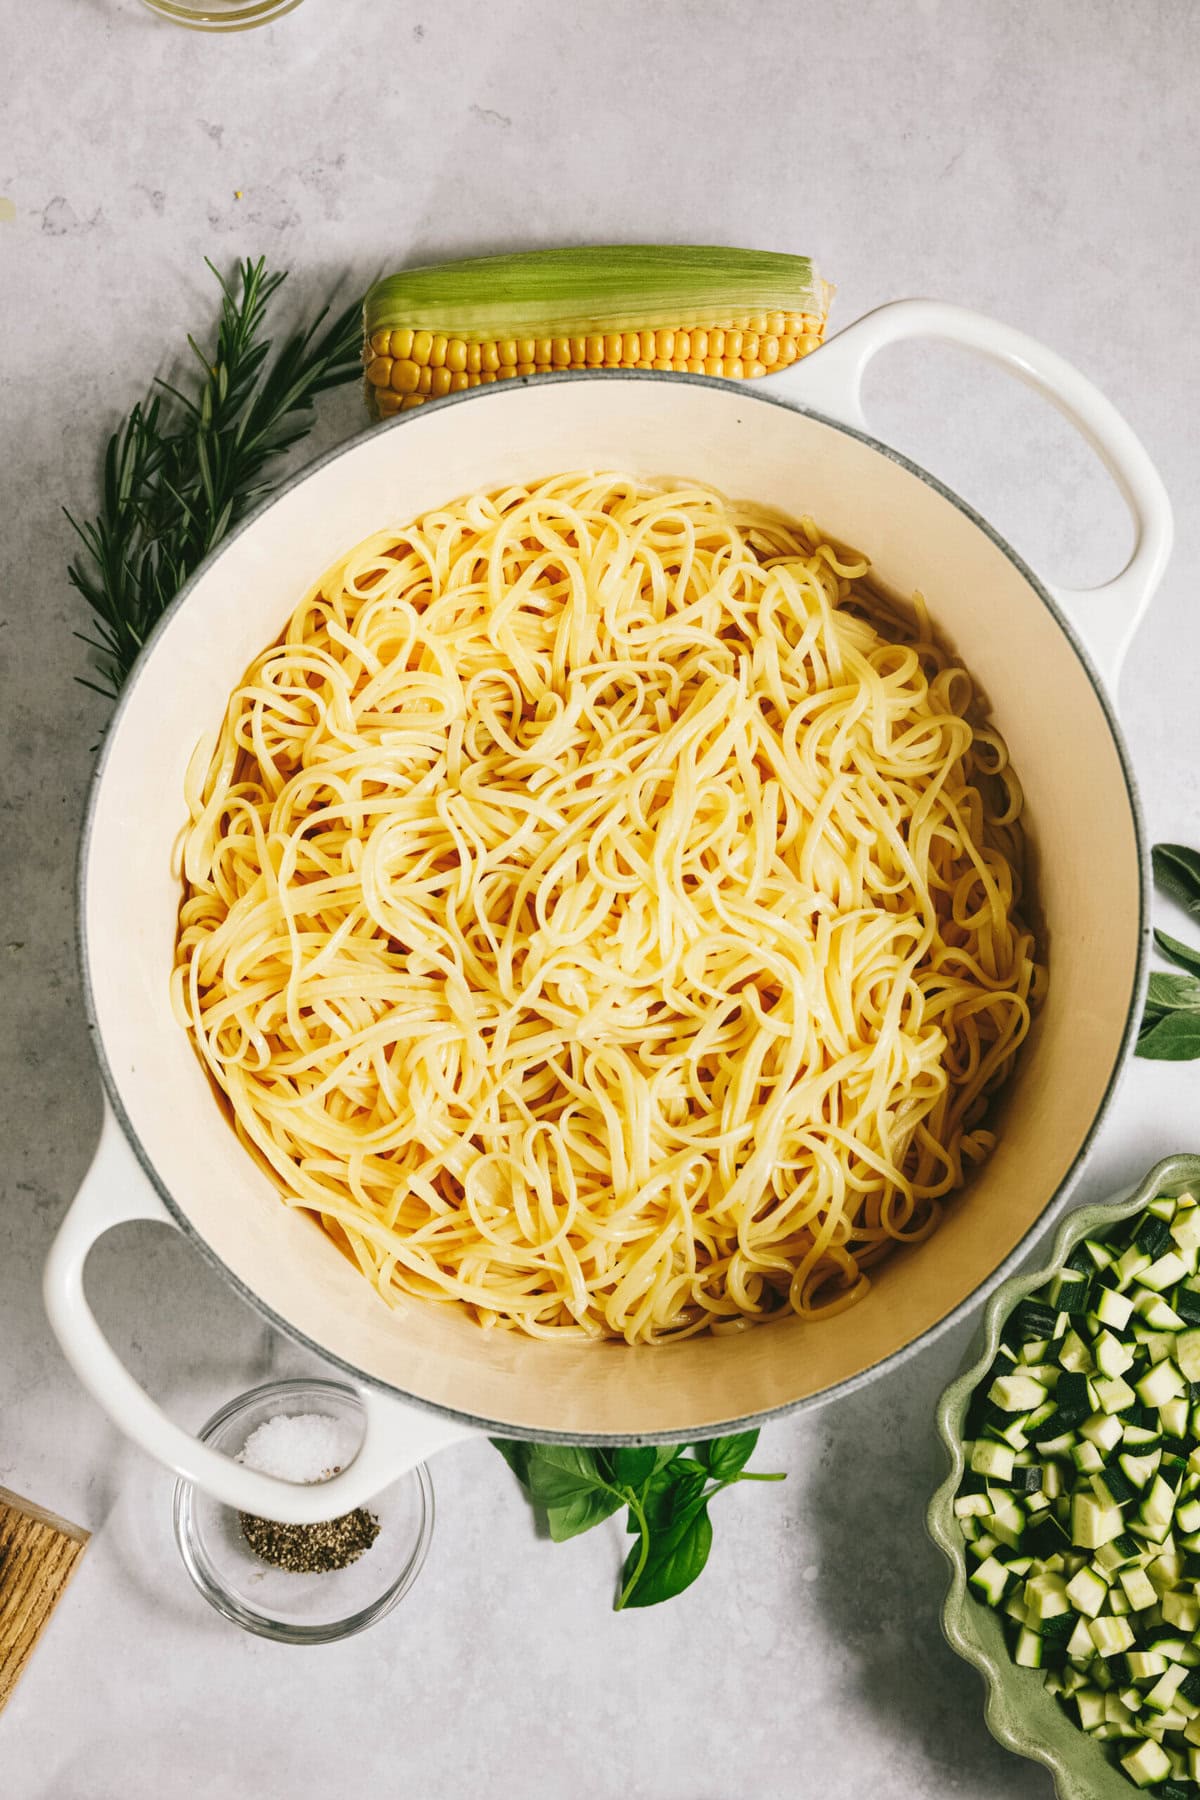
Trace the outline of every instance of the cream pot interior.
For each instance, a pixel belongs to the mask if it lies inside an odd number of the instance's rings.
[[[983,526],[927,478],[865,438],[751,389],[677,379],[572,377],[492,388],[407,415],[357,440],[302,477],[218,552],[168,618],[137,670],[106,744],[83,856],[83,952],[99,1046],[112,1098],[143,1163],[171,1208],[258,1306],[351,1371],[426,1403],[499,1426],[586,1439],[655,1433],[681,1437],[800,1402],[853,1380],[929,1332],[993,1276],[1043,1214],[1081,1155],[1119,1065],[1140,975],[1141,883],[1136,812],[1110,717],[1088,670],[1040,588]],[[340,554],[370,533],[465,492],[589,465],[692,478],[819,521],[824,530],[870,554],[883,585],[901,594],[923,591],[939,628],[981,684],[1025,788],[1039,909],[1051,976],[1047,999],[1005,1098],[999,1148],[927,1244],[892,1258],[861,1305],[816,1327],[784,1320],[741,1334],[654,1348],[546,1343],[479,1328],[447,1305],[415,1302],[391,1312],[307,1217],[283,1207],[226,1122],[167,999],[179,897],[171,851],[184,814],[183,773],[199,737],[217,727],[229,693],[255,652],[275,637],[302,591]]]

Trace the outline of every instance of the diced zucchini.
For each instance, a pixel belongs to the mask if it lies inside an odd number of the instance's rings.
[[[1134,1389],[1127,1384],[1123,1377],[1100,1377],[1093,1383],[1100,1410],[1107,1414],[1115,1414],[1124,1413],[1137,1399]]]
[[[969,1584],[994,1608],[1000,1605],[1011,1578],[1007,1567],[995,1557],[988,1555],[968,1577]]]
[[[1145,1571],[1134,1564],[1119,1571],[1118,1580],[1133,1611],[1141,1611],[1158,1604],[1158,1595]]]
[[[1059,1350],[1058,1359],[1063,1369],[1072,1372],[1087,1373],[1093,1369],[1094,1365],[1092,1357],[1087,1345],[1072,1327],[1064,1334]]]
[[[1080,1727],[1086,1731],[1093,1731],[1105,1721],[1104,1708],[1105,1695],[1099,1690],[1090,1686],[1077,1688],[1072,1697],[1078,1710]]]
[[[1127,1618],[1110,1615],[1102,1615],[1089,1621],[1088,1629],[1094,1645],[1100,1656],[1107,1658],[1130,1648],[1135,1641],[1134,1634]]]
[[[1165,1434],[1181,1440],[1186,1437],[1190,1412],[1190,1404],[1187,1396],[1181,1396],[1166,1403],[1159,1408],[1159,1416]]]
[[[1006,1481],[1012,1477],[1015,1455],[1011,1447],[986,1439],[978,1439],[973,1445],[970,1466],[975,1473],[994,1477]]]
[[[1085,1474],[1093,1474],[1104,1469],[1104,1458],[1098,1447],[1091,1441],[1085,1440],[1072,1446],[1071,1458],[1076,1469]]]
[[[1141,1286],[1160,1292],[1184,1279],[1189,1272],[1186,1264],[1176,1251],[1170,1249],[1136,1274]]]
[[[1200,1381],[1200,1329],[1184,1330],[1177,1339],[1175,1357],[1183,1376],[1190,1382]]]
[[[1127,1296],[1110,1288],[1104,1288],[1100,1292],[1095,1304],[1095,1313],[1100,1322],[1115,1331],[1122,1331],[1126,1329],[1134,1309],[1132,1300]]]
[[[1155,1476],[1146,1493],[1140,1509],[1140,1517],[1145,1524],[1169,1526],[1175,1511],[1175,1496],[1173,1490],[1160,1474]]]
[[[1156,1680],[1170,1666],[1167,1657],[1157,1650],[1148,1650],[1138,1651],[1130,1650],[1127,1657],[1130,1673],[1136,1681]]]
[[[1078,1492],[1072,1497],[1071,1516],[1071,1537],[1073,1542],[1086,1549],[1095,1549],[1113,1540],[1123,1532],[1125,1520],[1119,1507],[1105,1507],[1092,1493]]]
[[[1016,1643],[1013,1652],[1013,1658],[1018,1666],[1032,1668],[1041,1668],[1043,1653],[1043,1642],[1038,1633],[1027,1627],[1021,1627],[1018,1632]]]
[[[959,1494],[954,1501],[954,1514],[960,1519],[983,1516],[991,1511],[991,1503],[986,1494]]]
[[[1186,1534],[1200,1532],[1200,1494],[1193,1494],[1178,1504],[1175,1517],[1179,1530]]]
[[[1108,1330],[1102,1330],[1093,1342],[1093,1355],[1097,1370],[1104,1376],[1114,1378],[1123,1375],[1135,1360],[1135,1352]]]
[[[1132,1452],[1123,1452],[1118,1457],[1118,1467],[1135,1489],[1144,1489],[1156,1475],[1161,1458],[1161,1451],[1156,1450],[1147,1455],[1139,1455]]]
[[[1146,1694],[1145,1699],[1147,1707],[1160,1713],[1167,1711],[1174,1699],[1177,1690],[1185,1679],[1187,1671],[1180,1665],[1171,1664],[1162,1674]]]
[[[1028,1413],[1046,1401],[1046,1389],[1040,1382],[1025,1374],[1003,1375],[994,1380],[988,1391],[988,1400],[1008,1413]]]
[[[1117,1275],[1119,1286],[1123,1289],[1151,1265],[1152,1258],[1132,1244],[1112,1265]]]
[[[1111,1452],[1122,1440],[1124,1428],[1116,1415],[1099,1412],[1093,1414],[1079,1425],[1079,1435],[1095,1445],[1103,1452]]]
[[[1135,1384],[1135,1391],[1144,1405],[1155,1407],[1186,1393],[1186,1385],[1183,1376],[1173,1361],[1163,1359],[1151,1371]]]
[[[1171,1235],[1178,1249],[1185,1251],[1191,1249],[1200,1249],[1200,1209],[1190,1208],[1176,1216],[1171,1228]]]
[[[1121,1766],[1136,1787],[1144,1789],[1164,1780],[1171,1772],[1171,1762],[1163,1748],[1151,1739],[1141,1740],[1136,1748],[1126,1753],[1120,1760]]]
[[[1163,1595],[1161,1601],[1164,1620],[1190,1634],[1200,1629],[1200,1601],[1195,1594],[1176,1589]]]
[[[1078,1571],[1066,1585],[1065,1594],[1070,1605],[1078,1612],[1089,1618],[1097,1616],[1103,1609],[1108,1593],[1108,1584],[1094,1568],[1086,1566]]]

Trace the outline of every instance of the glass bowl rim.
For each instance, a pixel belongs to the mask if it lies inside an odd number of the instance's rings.
[[[280,1620],[247,1606],[225,1586],[198,1547],[193,1517],[196,1485],[181,1476],[175,1483],[172,1507],[174,1534],[181,1558],[191,1580],[206,1601],[223,1617],[256,1635],[288,1644],[323,1644],[352,1636],[372,1625],[392,1610],[414,1585],[427,1558],[435,1520],[434,1490],[426,1464],[419,1463],[397,1479],[415,1479],[420,1510],[415,1544],[396,1578],[374,1601],[341,1619],[317,1625],[299,1625]],[[267,1399],[294,1399],[305,1393],[332,1396],[349,1403],[361,1414],[363,1405],[354,1387],[323,1377],[291,1377],[270,1381],[232,1397],[211,1416],[197,1434],[202,1442],[209,1442],[225,1424]]]

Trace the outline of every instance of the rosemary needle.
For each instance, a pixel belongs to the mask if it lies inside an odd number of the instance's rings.
[[[69,579],[92,611],[94,636],[77,634],[95,652],[97,680],[79,679],[96,691],[115,698],[151,630],[197,565],[272,486],[272,464],[311,430],[315,396],[361,376],[361,305],[357,302],[329,321],[327,308],[307,327],[288,336],[273,356],[264,330],[269,304],[286,275],[267,270],[263,259],[240,263],[233,283],[226,282],[209,262],[223,294],[212,354],[188,337],[201,372],[190,391],[160,381],[157,392],[135,407],[107,444],[100,510],[83,524],[66,514],[84,547],[69,569]]]

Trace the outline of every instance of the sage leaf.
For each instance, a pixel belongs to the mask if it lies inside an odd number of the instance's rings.
[[[1154,933],[1155,945],[1164,956],[1195,975],[1200,976],[1200,950],[1194,949],[1158,929]]]
[[[1182,1010],[1169,1013],[1157,1019],[1139,1035],[1135,1055],[1146,1059],[1182,1061],[1200,1058],[1200,1010]]]
[[[1166,972],[1156,971],[1149,976],[1146,1005],[1148,1010],[1162,1013],[1200,1008],[1200,979],[1190,975],[1178,975]]]
[[[1159,844],[1154,846],[1152,853],[1153,872],[1156,883],[1191,914],[1200,919],[1200,852],[1175,844]]]

